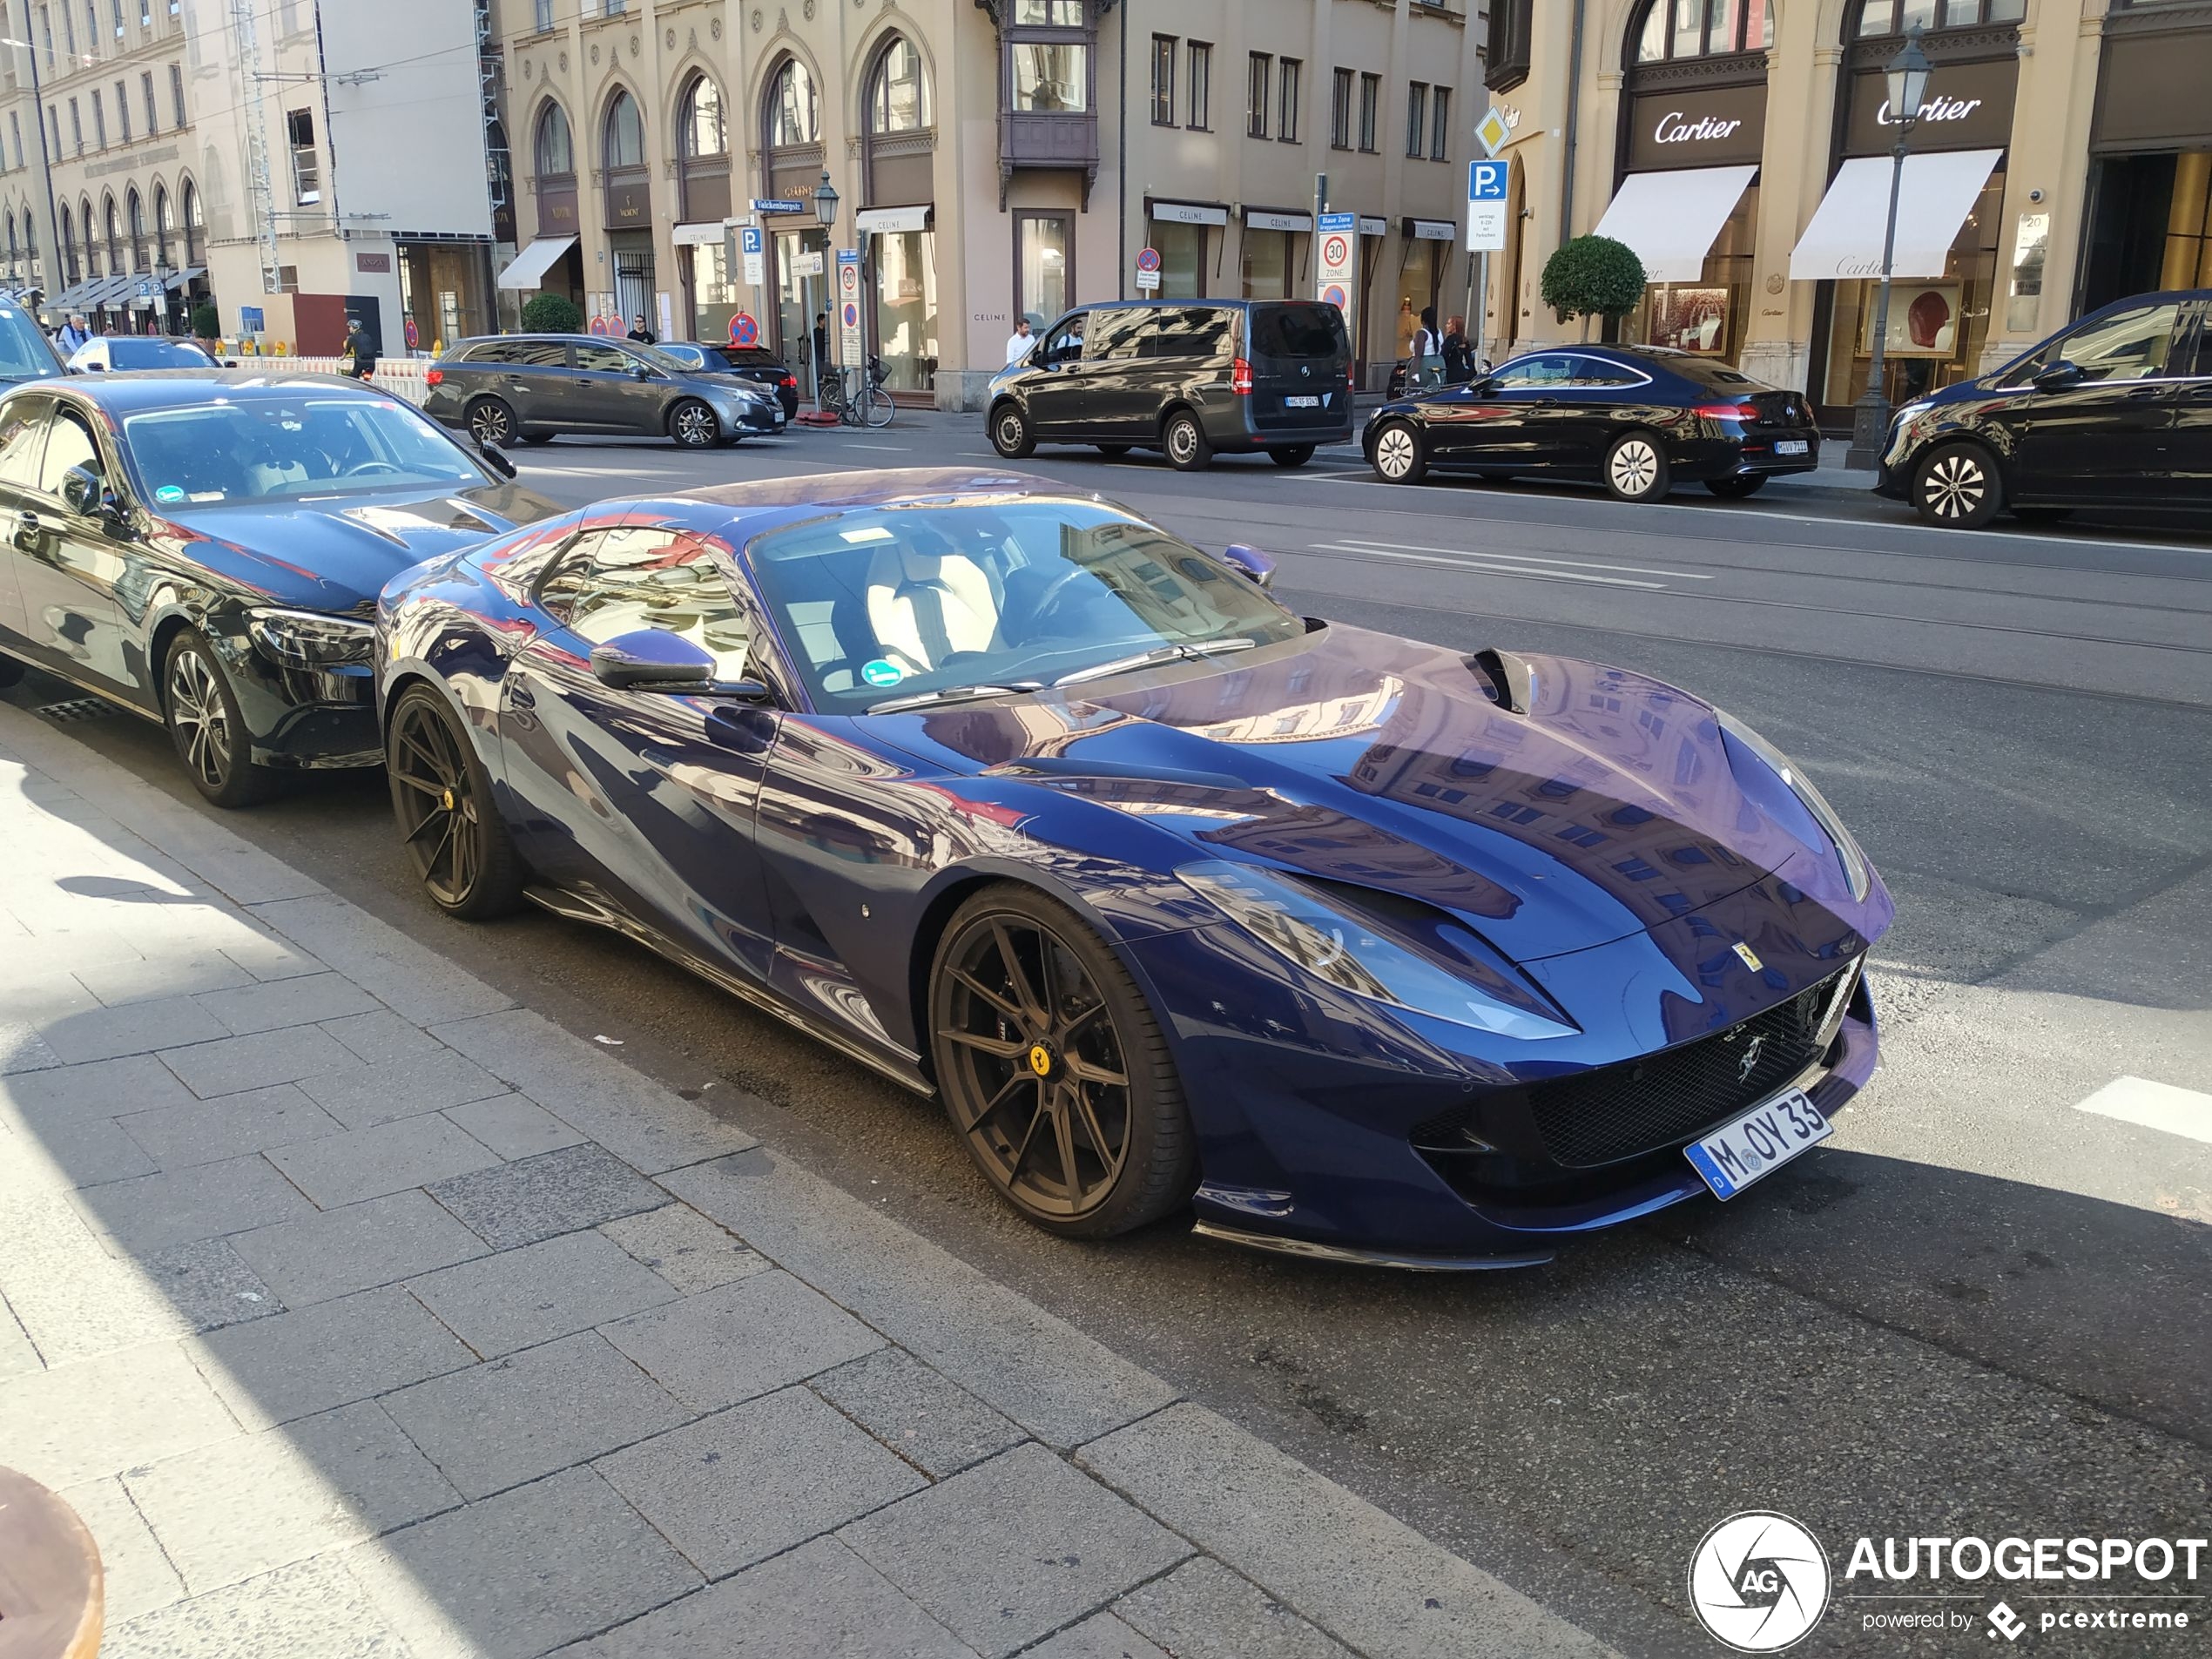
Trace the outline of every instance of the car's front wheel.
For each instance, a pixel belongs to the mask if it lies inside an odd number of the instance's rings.
[[[1039,1226],[1066,1237],[1103,1238],[1129,1231],[1186,1202],[1197,1179],[1196,1146],[1177,1074],[1159,1025],[1138,988],[1105,942],[1073,911],[1032,888],[1004,882],[979,892],[954,915],[931,964],[930,1052],[948,1113],[982,1173],[1018,1212]]]
[[[709,405],[695,399],[688,399],[678,403],[669,415],[667,423],[669,435],[678,447],[693,449],[703,449],[714,447],[721,442],[723,435],[719,421]]]
[[[519,427],[514,411],[503,400],[494,395],[477,398],[469,405],[466,415],[466,425],[472,437],[480,444],[495,447],[504,447],[515,440]]]
[[[1035,439],[1028,419],[1017,404],[1009,402],[1001,405],[993,414],[990,420],[990,435],[995,449],[1001,457],[1011,459],[1026,458],[1035,452]]]
[[[1606,454],[1603,474],[1608,489],[1618,500],[1640,503],[1663,498],[1670,487],[1669,465],[1657,439],[1647,432],[1631,432],[1616,440]]]
[[[395,815],[408,854],[428,895],[447,913],[466,920],[486,920],[511,912],[521,903],[525,869],[492,797],[488,774],[440,695],[428,685],[415,685],[403,691],[392,708],[387,738],[388,775]]]
[[[1921,517],[1930,523],[1947,528],[1978,529],[1988,523],[2003,507],[2002,490],[1992,457],[1977,444],[1956,443],[1934,449],[1920,463],[1913,475],[1912,502]]]
[[[1408,421],[1393,421],[1383,426],[1375,436],[1370,463],[1382,481],[1394,484],[1411,484],[1420,482],[1427,470],[1427,460],[1419,431]]]
[[[187,628],[175,635],[165,655],[162,678],[164,720],[192,785],[212,804],[230,809],[255,805],[275,793],[280,781],[277,773],[251,759],[251,738],[235,694],[212,642],[199,630]]]

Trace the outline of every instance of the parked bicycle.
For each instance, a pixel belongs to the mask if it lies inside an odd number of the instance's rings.
[[[865,371],[842,370],[824,379],[821,389],[821,407],[846,425],[879,428],[887,426],[893,419],[895,406],[887,388],[887,372],[880,356],[870,355]],[[848,377],[859,382],[848,390]]]

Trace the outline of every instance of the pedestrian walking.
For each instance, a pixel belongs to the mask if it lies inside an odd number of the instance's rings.
[[[83,315],[72,313],[55,337],[57,346],[64,357],[73,353],[91,338]]]
[[[1006,343],[1006,362],[1010,365],[1025,358],[1033,347],[1035,339],[1026,314],[1017,319],[1014,332]]]
[[[1433,306],[1422,308],[1419,314],[1419,325],[1413,332],[1409,344],[1408,357],[1417,368],[1425,359],[1438,357],[1442,354],[1442,336],[1438,330],[1435,311]]]
[[[658,344],[658,335],[648,327],[646,314],[639,314],[633,319],[633,325],[626,337],[631,341],[650,346]]]
[[[812,331],[813,364],[818,396],[824,379],[828,371],[828,313],[824,310],[818,313]]]
[[[1455,384],[1465,383],[1474,377],[1474,350],[1466,335],[1464,317],[1454,315],[1447,320],[1440,350],[1445,361],[1445,376],[1447,382]]]
[[[376,347],[363,328],[360,318],[349,318],[345,348],[341,357],[341,372],[364,382],[371,381],[379,359]]]

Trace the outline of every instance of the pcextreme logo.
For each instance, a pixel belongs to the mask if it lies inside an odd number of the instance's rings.
[[[1817,1623],[1830,1599],[1831,1573],[1826,1554],[1811,1533],[1792,1519],[1773,1512],[1747,1511],[1730,1516],[1708,1532],[1693,1556],[1689,1576],[1689,1597],[1697,1619],[1717,1641],[1741,1653],[1776,1653],[1797,1642]]]

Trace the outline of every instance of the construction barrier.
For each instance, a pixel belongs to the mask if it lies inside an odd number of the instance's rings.
[[[426,400],[428,388],[427,372],[433,366],[428,360],[407,358],[380,360],[372,377],[374,385],[419,406]],[[341,374],[342,359],[336,357],[293,357],[271,361],[288,370]]]

